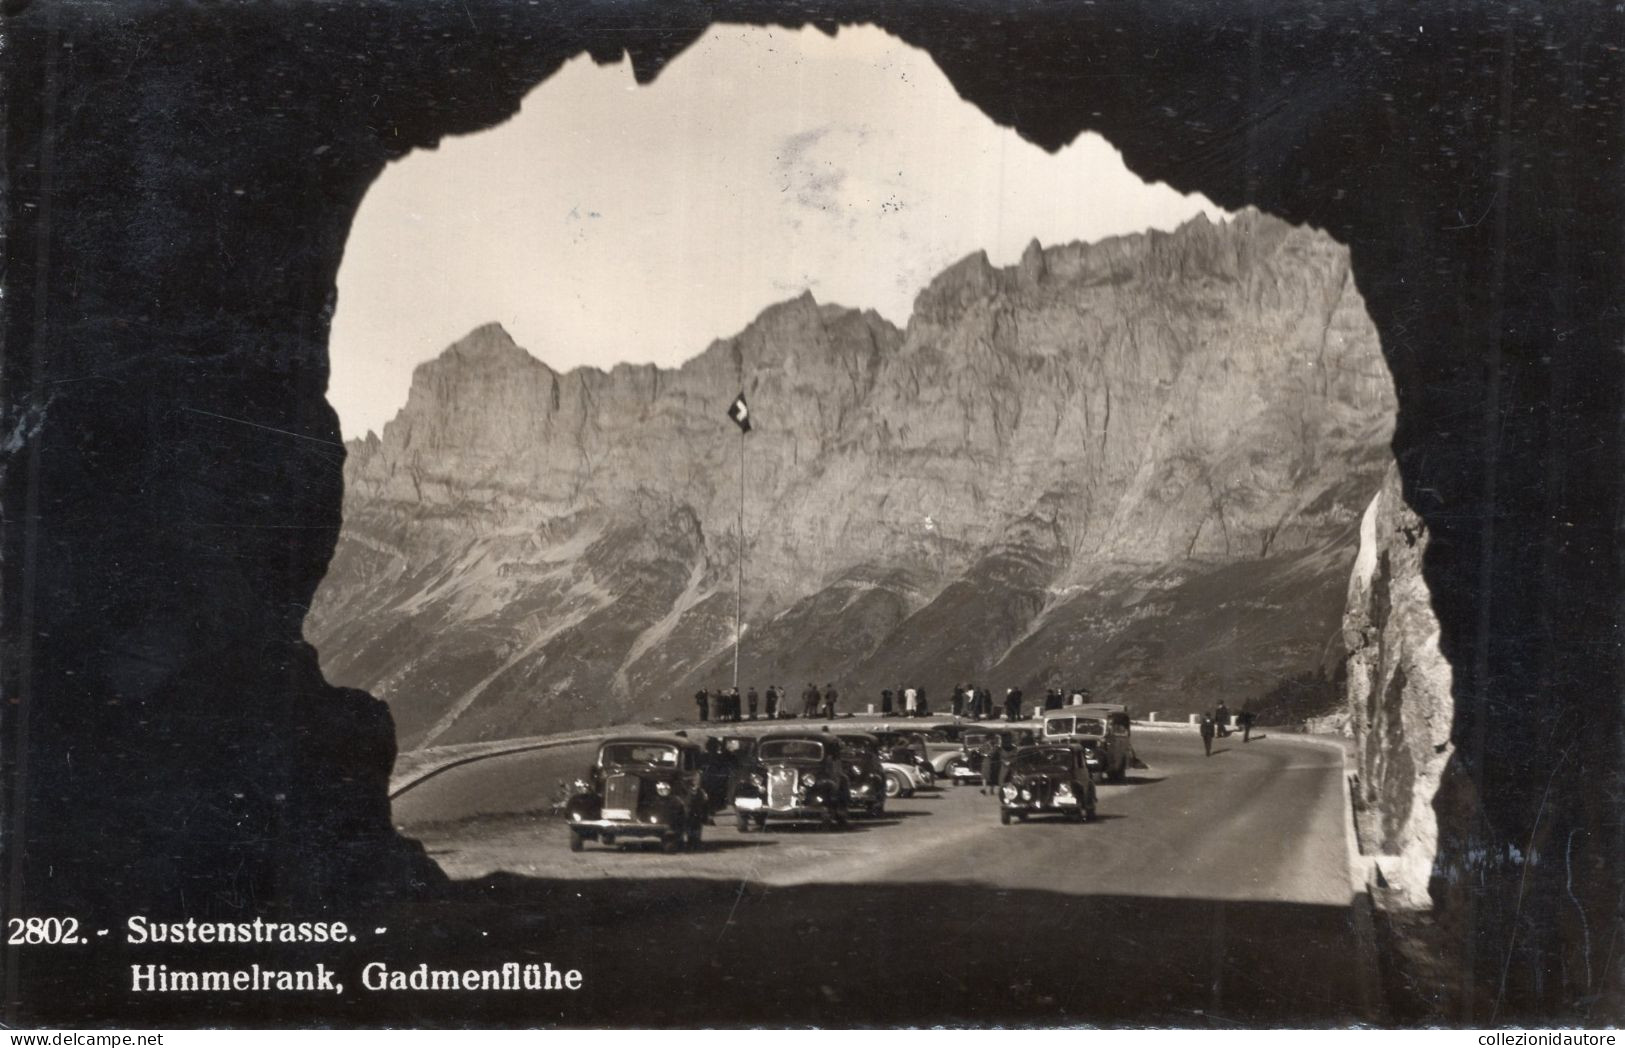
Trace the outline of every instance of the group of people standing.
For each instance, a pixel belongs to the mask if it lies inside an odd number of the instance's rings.
[[[826,719],[834,719],[839,694],[832,682],[827,684],[822,691],[810,681],[802,694],[802,717],[811,719],[821,715]]]
[[[917,687],[900,687],[896,689],[884,689],[881,693],[881,713],[885,716],[900,715],[905,717],[930,716],[930,710],[927,703],[925,689]]]
[[[773,720],[793,716],[786,701],[786,692],[781,686],[771,685],[762,697],[752,685],[742,697],[737,687],[712,690],[700,689],[694,696],[699,721],[737,722],[743,719],[758,720],[759,698],[765,698],[765,719]],[[989,689],[959,683],[953,690],[951,709],[953,716],[975,720],[1002,719],[1013,721],[1024,718],[1024,694],[1020,688],[1008,688],[1001,702],[996,702]],[[885,716],[923,717],[932,715],[924,687],[901,686],[882,690],[880,712]],[[800,717],[834,719],[839,695],[832,681],[821,689],[810,681],[801,694]],[[1064,689],[1053,687],[1046,691],[1042,709],[1047,711],[1085,702],[1091,693],[1085,688]]]
[[[1023,691],[1019,688],[1008,688],[1002,701],[997,703],[989,689],[967,684],[956,685],[952,700],[952,711],[954,716],[977,720],[1000,719],[1001,715],[1006,720],[1015,721],[1023,718]]]
[[[1206,755],[1211,756],[1214,737],[1227,737],[1233,733],[1231,728],[1232,716],[1227,704],[1221,700],[1211,713],[1203,713],[1200,724],[1200,731]],[[1256,716],[1252,711],[1245,709],[1234,715],[1235,724],[1242,731],[1244,744],[1250,741],[1250,733],[1255,721]]]
[[[773,720],[794,716],[787,707],[785,690],[780,685],[770,685],[761,696],[754,686],[749,687],[742,698],[737,687],[712,690],[702,689],[694,694],[699,721],[737,722],[745,719],[758,720],[760,699],[765,698],[764,719]],[[802,694],[801,718],[813,718],[821,715],[827,719],[834,719],[839,694],[831,682],[822,690],[810,682]]]
[[[743,719],[746,707],[750,721],[758,719],[758,710],[761,697],[756,688],[751,686],[742,698],[737,686],[713,691],[702,689],[695,693],[694,699],[698,712],[698,719],[702,722],[710,721],[714,712],[716,722],[737,722]],[[766,689],[766,718],[773,719],[777,718],[783,689],[775,685]]]
[[[1051,687],[1046,692],[1043,706],[1043,710],[1047,712],[1060,709],[1069,704],[1074,705],[1080,705],[1084,703],[1092,696],[1092,692],[1087,688],[1080,686],[1070,689],[1064,689],[1057,687]]]

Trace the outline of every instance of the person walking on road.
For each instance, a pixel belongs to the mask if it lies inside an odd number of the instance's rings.
[[[827,682],[823,697],[823,715],[826,720],[834,719],[838,694],[832,682]]]
[[[1250,741],[1250,732],[1257,714],[1245,709],[1237,715],[1237,722],[1241,728],[1243,733],[1243,740],[1245,744]]]
[[[1215,710],[1214,717],[1216,732],[1219,737],[1228,737],[1230,733],[1231,716],[1227,704],[1221,699]]]
[[[1211,716],[1203,715],[1200,726],[1200,732],[1206,756],[1211,756],[1213,742],[1215,734],[1215,723]]]
[[[703,688],[696,692],[694,698],[698,711],[698,720],[703,723],[708,721],[709,717],[709,713],[710,697],[708,692]]]

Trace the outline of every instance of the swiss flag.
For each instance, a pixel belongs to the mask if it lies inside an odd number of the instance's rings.
[[[741,392],[728,410],[728,415],[740,428],[742,432],[749,432],[752,427],[749,410],[744,393]]]

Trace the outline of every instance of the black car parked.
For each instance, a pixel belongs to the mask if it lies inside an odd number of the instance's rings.
[[[999,792],[1001,822],[1007,825],[1013,820],[1024,821],[1033,814],[1060,814],[1077,821],[1088,821],[1094,819],[1096,808],[1096,791],[1083,749],[1068,745],[1039,745],[1020,748],[1009,760],[1007,774]]]
[[[846,823],[851,798],[850,785],[841,757],[841,744],[834,735],[818,732],[768,734],[759,740],[750,772],[738,781],[733,801],[741,833],[763,828],[768,819],[819,821],[827,830]]]
[[[594,839],[611,846],[620,838],[658,838],[666,852],[699,847],[710,803],[700,780],[706,754],[699,746],[682,739],[654,736],[629,736],[608,739],[600,745],[596,760],[583,779],[577,780],[565,807],[572,851],[582,851],[586,840]]]

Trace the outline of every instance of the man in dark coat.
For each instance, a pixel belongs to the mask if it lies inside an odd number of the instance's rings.
[[[893,691],[890,689],[883,689],[881,693],[881,715],[889,717],[893,710]]]
[[[703,688],[695,693],[694,700],[698,709],[698,717],[701,722],[706,722],[709,718],[709,708],[710,700],[709,693]]]
[[[1237,721],[1243,732],[1243,740],[1245,744],[1250,741],[1250,732],[1256,718],[1256,714],[1249,710],[1245,709],[1237,715]]]
[[[1012,688],[1007,691],[1005,702],[1005,716],[1008,721],[1016,721],[1022,719],[1022,706],[1023,694],[1020,688]]]
[[[777,685],[770,685],[765,693],[765,718],[771,720],[777,719],[780,692]]]
[[[966,686],[959,684],[955,686],[955,688],[952,699],[952,714],[955,718],[964,716],[965,712]]]
[[[997,796],[1001,782],[1003,753],[999,738],[991,734],[983,744],[982,765],[983,792]]]
[[[749,719],[753,721],[757,719],[758,712],[759,694],[754,686],[749,686],[746,697]]]
[[[818,688],[810,681],[802,694],[803,705],[802,716],[809,719],[816,716],[820,699]]]
[[[1215,734],[1215,723],[1211,716],[1203,715],[1200,726],[1200,732],[1206,755],[1211,756],[1213,742]]]
[[[823,697],[823,714],[825,719],[834,719],[838,694],[832,682],[827,682]]]
[[[1226,703],[1221,700],[1217,705],[1214,716],[1216,732],[1219,737],[1227,737],[1230,733],[1231,714]]]

